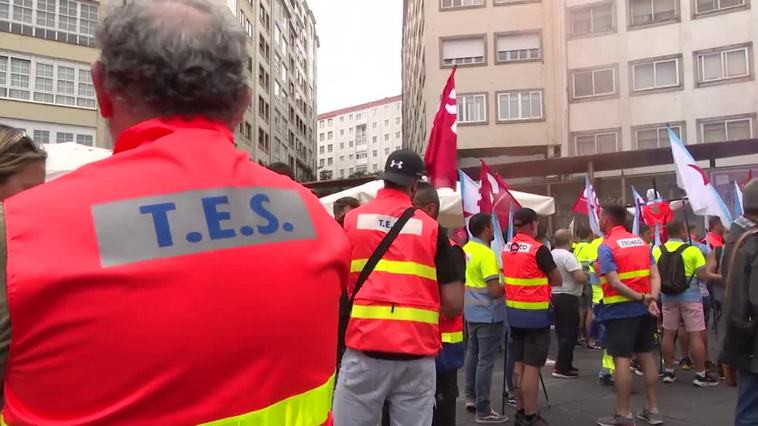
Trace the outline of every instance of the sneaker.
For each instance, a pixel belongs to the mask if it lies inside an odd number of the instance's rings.
[[[526,416],[523,416],[521,425],[526,426],[549,426],[549,423],[537,413],[537,415],[530,421],[526,419]]]
[[[664,369],[663,376],[663,383],[665,383],[669,384],[674,383],[676,379],[676,375],[675,371],[665,371]]]
[[[599,351],[602,350],[602,347],[597,344],[593,342],[594,343],[588,343],[585,347],[589,350],[595,350]]]
[[[476,405],[474,401],[470,399],[467,399],[465,403],[465,408],[467,412],[471,412],[472,413],[476,411]]]
[[[562,370],[554,369],[552,373],[552,376],[556,378],[570,379],[574,379],[578,377],[579,376],[577,372],[569,370],[566,371]]]
[[[577,339],[575,346],[580,347],[586,345],[587,341],[584,337],[581,337]]]
[[[635,375],[640,376],[644,376],[644,373],[640,364],[636,361],[632,361],[631,364],[631,369],[634,373]]]
[[[629,418],[621,416],[615,413],[614,415],[598,419],[596,424],[599,426],[635,426],[635,422],[634,418]]]
[[[660,413],[650,411],[646,409],[638,413],[637,418],[651,425],[659,425],[663,424],[663,419]]]
[[[692,369],[694,365],[692,361],[689,357],[685,357],[680,361],[679,365],[682,370],[688,370]]]
[[[506,399],[506,403],[507,405],[512,407],[516,407],[517,403],[517,400],[511,395],[507,395]]]
[[[483,416],[477,414],[475,419],[475,423],[480,424],[500,424],[505,423],[509,421],[509,419],[506,415],[502,415],[491,409],[490,413]]]
[[[569,370],[569,371],[574,372],[578,374],[580,370],[578,368],[574,367],[570,367]]]
[[[552,359],[547,359],[544,365],[544,366],[549,367],[554,367],[556,365],[556,361]]]
[[[598,376],[598,383],[602,385],[609,386],[613,386],[615,382],[613,377],[614,376],[608,373],[600,373]]]
[[[719,380],[713,377],[707,373],[701,374],[696,374],[692,384],[699,387],[706,387],[715,386],[719,384]]]

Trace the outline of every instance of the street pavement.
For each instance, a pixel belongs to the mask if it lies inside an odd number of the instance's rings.
[[[577,347],[575,353],[575,365],[580,371],[580,377],[576,379],[556,379],[551,376],[552,369],[545,367],[542,372],[552,407],[548,408],[540,387],[540,414],[553,426],[576,426],[595,425],[596,419],[611,414],[615,406],[615,397],[613,388],[599,385],[596,377],[602,353]],[[695,372],[677,370],[677,381],[673,384],[658,383],[658,404],[666,426],[727,426],[733,424],[736,399],[736,388],[727,387],[722,381],[718,386],[709,388],[697,388],[691,384]],[[503,376],[503,359],[500,353],[496,365],[491,396],[495,410],[500,411]],[[457,425],[475,425],[473,414],[465,412],[463,390],[464,377],[462,368],[459,375],[460,396],[458,401]],[[644,384],[641,377],[635,377],[632,404],[635,413],[643,408],[644,394]],[[515,409],[507,406],[506,411],[511,420],[508,424],[513,424]],[[647,425],[643,421],[637,420],[637,425]],[[556,346],[554,341],[550,352],[553,353]]]

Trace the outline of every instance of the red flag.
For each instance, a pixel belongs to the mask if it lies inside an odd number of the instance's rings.
[[[503,179],[497,173],[493,173],[487,164],[483,161],[481,161],[480,177],[481,181],[480,190],[481,198],[479,203],[482,213],[496,214],[504,230],[508,224],[509,212],[511,208],[517,209],[522,207],[510,191],[509,187]]]
[[[572,211],[576,213],[588,216],[589,215],[587,199],[584,190],[579,196],[573,206]]]
[[[443,92],[438,111],[435,117],[424,159],[428,177],[435,188],[447,187],[455,190],[458,176],[457,171],[457,108],[454,76],[456,71],[454,66]]]
[[[749,183],[753,178],[752,168],[748,170],[747,180],[743,183],[743,187]]]

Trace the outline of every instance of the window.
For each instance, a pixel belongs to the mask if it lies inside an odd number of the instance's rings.
[[[249,122],[245,122],[244,125],[244,130],[243,135],[249,146],[250,143],[251,145],[252,139],[252,126]]]
[[[327,147],[327,152],[329,153],[333,153],[333,145],[331,144],[330,143]]]
[[[372,138],[372,143],[377,143],[377,138],[378,137],[374,136]]]
[[[542,95],[542,91],[537,90],[533,91],[529,91],[507,92],[498,94],[498,121],[504,121],[543,119]]]
[[[678,4],[679,0],[629,0],[630,10],[630,27],[643,26],[652,24],[676,21],[678,18]]]
[[[340,145],[340,150],[344,150],[345,146],[344,142],[341,142]]]
[[[325,161],[323,158],[319,160],[319,167],[324,167],[325,165]]]
[[[79,144],[87,146],[94,146],[94,139],[92,135],[88,135],[78,134],[76,136],[76,143]]]
[[[324,154],[325,152],[325,148],[324,146],[320,146],[319,149],[319,154]]]
[[[613,6],[613,2],[605,2],[586,6],[577,7],[570,9],[570,13],[571,35],[576,37],[597,34],[602,34],[614,31]]]
[[[486,107],[487,103],[485,94],[479,94],[475,95],[459,95],[457,98],[458,120],[458,124],[473,123],[480,123],[487,122],[487,118]]]
[[[344,136],[345,132],[344,134],[344,129],[341,129],[340,132],[340,136]]]
[[[265,153],[269,153],[270,147],[270,143],[269,134],[259,127],[258,132],[258,148],[265,152]]]
[[[332,166],[333,164],[333,159],[334,158],[331,157],[327,158],[327,164],[328,166]]]
[[[345,170],[344,169],[340,169],[340,178],[344,178],[345,174]]]
[[[740,140],[751,138],[753,134],[752,130],[753,122],[753,118],[749,116],[734,117],[715,119],[700,120],[699,124],[702,142],[707,143]]]
[[[64,132],[56,132],[56,143],[59,143],[74,142],[74,133]]]
[[[540,33],[520,33],[518,34],[504,34],[496,35],[496,62],[499,63],[537,60],[541,59],[541,38]]]
[[[324,133],[320,133],[319,136],[319,142],[323,142],[325,140]]]
[[[376,163],[372,165],[372,170],[373,172],[377,172],[378,170],[378,163],[377,165]]]
[[[349,143],[349,147],[352,148],[353,146],[353,140],[350,140]]]
[[[349,114],[349,120],[351,120],[352,122],[353,118],[353,114]]]
[[[264,69],[262,65],[259,64],[259,71],[258,75],[259,79],[259,84],[264,90],[269,91],[270,79],[268,72]]]
[[[387,141],[389,141],[390,134],[388,133],[387,132],[384,136],[384,140]]]
[[[356,121],[357,120],[361,120],[362,115],[361,113],[357,113],[355,116]]]
[[[471,7],[484,6],[484,0],[441,0],[441,9],[451,9],[456,8]]]
[[[319,121],[319,128],[322,129],[324,128],[324,124],[323,120],[321,121]]]
[[[360,152],[356,154],[356,159],[366,159],[368,157],[368,153],[366,152]]]
[[[396,125],[400,125],[400,117],[396,117],[395,119],[395,123]]]
[[[340,157],[340,162],[344,162],[345,158],[344,154],[343,156],[342,154]]]
[[[401,132],[396,132],[395,134],[395,138],[398,139],[402,138],[401,137]]]
[[[637,149],[643,150],[648,149],[653,149],[670,147],[670,140],[667,127],[664,125],[659,125],[657,126],[647,126],[643,128],[639,128],[634,130]],[[675,134],[682,140],[682,125],[672,125],[671,127]]]
[[[372,124],[372,128],[376,129],[377,127],[377,123],[375,122],[373,123]]]
[[[332,127],[333,125],[333,120],[334,119],[330,118],[328,120],[328,127]]]
[[[748,4],[746,0],[695,0],[696,10],[696,14],[703,14],[722,11],[723,10],[727,10],[735,8],[746,7]]]
[[[50,132],[45,130],[34,130],[33,135],[35,143],[40,144],[45,144],[50,143]]]
[[[59,0],[59,29],[70,32],[76,32],[77,28],[77,4],[75,1],[67,0]]]
[[[384,153],[386,154],[384,155],[389,155],[390,151],[390,148],[385,148]]]
[[[719,48],[714,50],[695,52],[698,77],[698,83],[700,84],[737,79],[750,76],[752,67],[752,44],[747,44],[736,47],[724,48]]]
[[[619,135],[618,131],[608,131],[589,134],[575,135],[576,153],[578,155],[590,155],[615,152],[618,150],[618,139]]]
[[[485,40],[484,36],[471,36],[471,37],[448,39],[441,39],[441,52],[442,66],[486,64],[485,53]]]
[[[636,92],[665,88],[677,87],[681,87],[680,70],[680,57],[673,58],[641,61],[632,64],[632,90]]]
[[[37,26],[55,29],[56,5],[56,0],[37,0],[37,17],[36,22]]]
[[[95,94],[89,70],[72,63],[45,58],[29,57],[11,57],[6,53],[0,51],[0,97],[5,97],[30,101],[64,105],[92,109],[96,108]]]
[[[372,157],[377,157],[378,155],[378,150],[373,150],[372,153]]]
[[[576,99],[612,95],[616,93],[616,69],[612,67],[610,68],[603,68],[581,71],[572,72],[573,98]]]
[[[334,132],[330,131],[329,130],[327,138],[328,140],[332,140],[333,138],[333,133]]]
[[[94,46],[94,36],[98,15],[99,6],[88,2],[71,0],[0,0],[0,19],[15,24],[9,27],[7,22],[2,30],[39,38],[87,46]]]
[[[13,3],[12,15],[14,20],[18,22],[23,23],[32,24],[33,0],[15,0],[11,3]]]
[[[351,133],[352,135],[353,131],[353,128],[351,128],[353,127],[349,128],[349,133]]]

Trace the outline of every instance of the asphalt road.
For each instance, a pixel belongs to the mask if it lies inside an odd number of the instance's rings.
[[[614,411],[615,397],[613,388],[599,385],[596,378],[601,356],[600,352],[577,348],[575,352],[575,366],[580,369],[580,377],[576,379],[556,379],[551,376],[552,368],[543,368],[543,375],[552,407],[548,409],[540,388],[540,413],[553,426],[575,426],[594,425],[597,418],[609,415]],[[677,371],[677,381],[673,384],[658,383],[658,404],[666,425],[681,426],[727,426],[733,424],[734,409],[736,401],[736,388],[728,387],[722,383],[715,387],[707,388],[698,388],[692,385],[694,371]],[[502,354],[496,364],[496,369],[493,380],[492,399],[494,408],[500,411],[503,374]],[[459,385],[461,396],[458,401],[457,425],[475,425],[474,416],[464,410],[463,389],[464,379],[462,369],[459,375]],[[632,406],[635,411],[643,409],[644,385],[641,377],[635,377]],[[515,409],[507,406],[506,412],[511,419],[509,424],[513,424]],[[637,425],[647,425],[638,420]],[[555,341],[551,348],[554,353]]]

